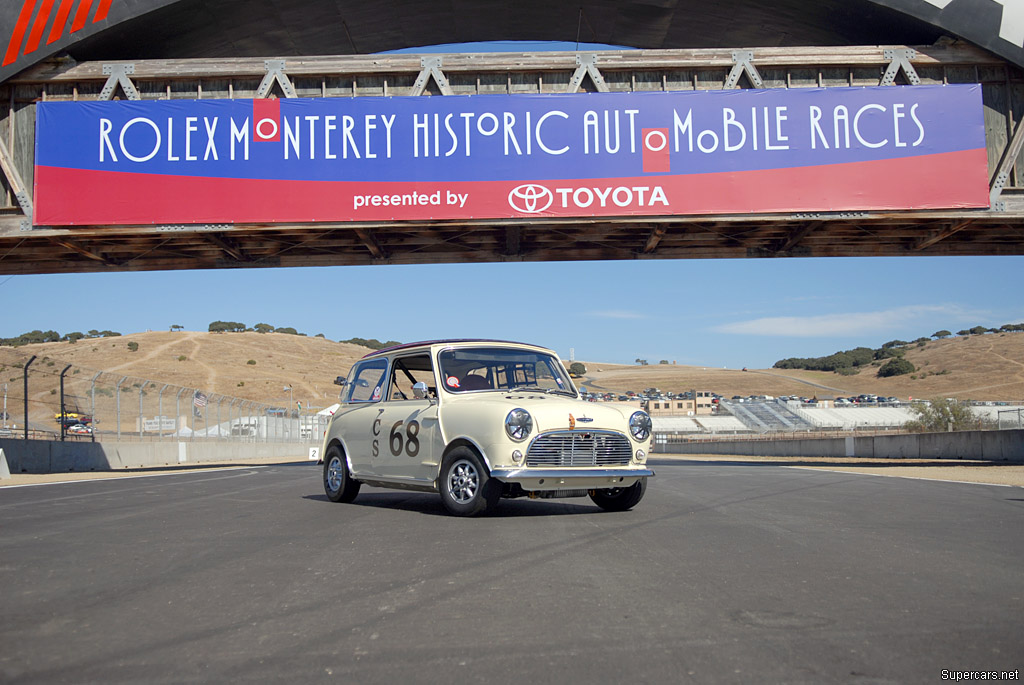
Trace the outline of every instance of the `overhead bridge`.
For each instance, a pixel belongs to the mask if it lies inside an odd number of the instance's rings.
[[[0,274],[264,267],[514,261],[1024,254],[1024,180],[1020,175],[1024,78],[1017,66],[978,47],[947,41],[935,46],[844,46],[533,53],[284,57],[277,59],[239,57],[81,62],[58,59],[45,60],[0,83],[0,101],[7,104],[0,122],[0,165],[3,171],[0,216]],[[826,211],[730,211],[728,207],[710,213],[658,214],[657,208],[641,216],[535,216],[384,220],[245,219],[236,221],[167,221],[46,223],[36,207],[36,122],[40,103],[124,101],[248,100],[409,96],[436,97],[494,94],[513,96],[565,93],[623,93],[819,89],[894,86],[914,87],[980,83],[988,183],[983,207]],[[82,200],[100,212],[125,201],[125,189],[114,183]],[[896,175],[875,184],[894,197],[920,190],[921,177]],[[118,154],[116,130],[100,138],[101,155]],[[174,198],[176,209],[188,208],[195,198],[185,193]],[[201,155],[205,136],[201,121],[195,124]]]

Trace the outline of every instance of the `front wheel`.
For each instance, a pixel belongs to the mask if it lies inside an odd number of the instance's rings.
[[[346,503],[352,502],[358,494],[361,483],[352,478],[341,450],[337,445],[332,445],[327,451],[324,459],[323,478],[326,496],[333,502]]]
[[[493,510],[499,500],[501,492],[501,482],[491,478],[481,458],[473,451],[465,447],[458,447],[450,452],[442,462],[439,481],[439,489],[443,505],[449,513],[459,516],[475,516],[489,510]]]
[[[647,485],[647,478],[641,478],[630,487],[595,490],[590,490],[589,495],[593,502],[606,511],[624,511],[633,508],[644,496]]]

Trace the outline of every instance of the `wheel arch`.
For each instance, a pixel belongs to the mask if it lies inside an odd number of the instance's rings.
[[[488,471],[488,476],[492,470],[492,466],[485,452],[477,443],[466,437],[460,437],[454,439],[447,444],[441,457],[438,461],[438,467],[439,469],[445,458],[455,449],[459,447],[466,447],[473,451],[483,462]]]
[[[328,441],[324,451],[324,459],[326,462],[327,453],[332,447],[336,446],[339,448],[346,463],[349,473],[353,473],[353,469],[349,451],[341,438],[337,436],[332,436]]]

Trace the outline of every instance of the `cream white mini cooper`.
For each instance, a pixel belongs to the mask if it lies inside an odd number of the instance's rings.
[[[583,402],[558,356],[551,350],[527,344],[484,340],[448,340],[401,345],[369,354],[355,364],[346,379],[340,379],[342,406],[336,411],[325,434],[323,480],[327,496],[334,502],[352,502],[363,484],[438,493],[446,509],[454,515],[470,516],[493,510],[501,497],[554,498],[588,496],[601,508],[614,511],[628,510],[640,501],[654,472],[645,465],[652,438],[649,414],[620,405]]]

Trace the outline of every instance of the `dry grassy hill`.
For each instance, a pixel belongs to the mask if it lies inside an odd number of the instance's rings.
[[[103,379],[108,386],[122,376],[132,377],[121,390],[129,393],[122,405],[132,404],[138,379],[186,387],[267,404],[285,406],[289,395],[284,386],[292,386],[294,399],[307,407],[322,407],[333,403],[339,394],[333,378],[346,374],[354,361],[370,351],[362,347],[315,338],[274,333],[143,332],[116,337],[0,348],[0,382],[9,384],[9,412],[20,416],[21,366],[32,354],[39,356],[31,368],[30,397],[33,415],[51,423],[58,404],[59,371],[67,364],[73,365],[67,376],[68,394],[84,397],[95,372],[107,372]],[[589,362],[584,384],[593,390],[640,391],[649,386],[676,392],[692,389],[708,389],[726,395],[793,395],[829,397],[870,393],[908,398],[950,397],[1013,401],[1024,401],[1024,333],[1003,333],[945,339],[909,348],[906,356],[918,369],[917,374],[878,379],[876,365],[850,377],[826,372],[769,369],[748,371],[675,365],[628,366]],[[144,414],[155,415],[155,407],[146,407]],[[137,351],[129,351],[130,342],[138,343]]]
[[[332,383],[336,376],[346,374],[354,361],[370,351],[363,347],[316,338],[274,333],[146,332],[107,338],[83,339],[74,344],[66,342],[35,344],[13,348],[0,346],[0,383],[9,383],[9,395],[21,397],[22,371],[20,367],[32,354],[39,357],[30,368],[30,400],[55,407],[60,403],[52,392],[59,384],[59,373],[66,364],[74,365],[67,375],[67,393],[85,396],[83,385],[98,371],[108,372],[103,381],[122,376],[199,389],[208,394],[218,394],[270,404],[288,405],[289,394],[283,387],[290,386],[295,400],[306,406],[327,406],[337,400],[338,388]],[[9,406],[9,412],[20,414],[20,406]],[[137,351],[129,351],[129,342],[138,343]]]
[[[863,393],[910,398],[952,397],[971,399],[1017,401],[1024,400],[1024,333],[999,333],[930,341],[921,347],[909,346],[906,357],[919,370],[914,374],[885,378],[877,378],[878,362],[852,376],[843,376],[836,373],[773,369],[747,371],[675,365],[624,366],[588,362],[586,384],[594,389],[606,389],[610,391],[640,391],[647,387],[676,392],[692,389],[712,390],[728,397],[735,395],[790,395],[827,397],[856,395]]]

